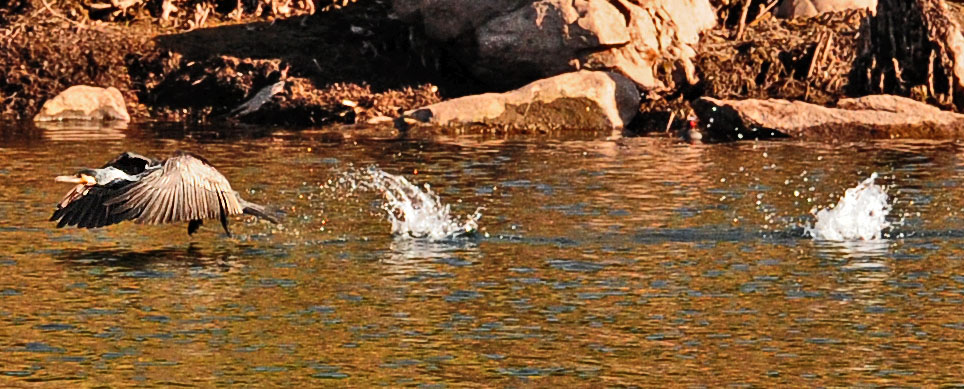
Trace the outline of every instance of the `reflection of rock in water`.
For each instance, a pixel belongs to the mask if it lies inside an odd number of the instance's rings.
[[[43,132],[43,138],[54,141],[79,141],[102,140],[114,140],[126,138],[125,130],[128,124],[116,121],[110,122],[93,122],[72,121],[68,122],[37,122],[36,124]]]

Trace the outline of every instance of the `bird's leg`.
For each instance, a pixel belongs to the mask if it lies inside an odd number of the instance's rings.
[[[197,219],[199,220],[192,220],[189,222],[188,231],[189,236],[196,232],[202,225],[203,224],[203,220]]]
[[[227,213],[222,210],[220,214],[220,220],[223,228],[225,232],[228,237],[231,237],[231,234],[228,228],[228,224]]]

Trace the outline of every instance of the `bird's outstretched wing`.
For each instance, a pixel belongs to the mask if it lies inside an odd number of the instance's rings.
[[[128,219],[113,212],[113,206],[105,204],[121,187],[128,183],[124,182],[105,187],[95,186],[86,188],[82,185],[75,186],[74,191],[80,191],[68,201],[61,202],[51,217],[49,221],[59,221],[56,227],[73,226],[84,228],[96,228],[118,223]]]
[[[106,164],[101,168],[113,167],[118,169],[129,175],[136,175],[145,171],[150,166],[158,165],[159,162],[151,158],[130,152],[124,152]]]
[[[241,214],[243,210],[237,195],[232,189],[227,179],[203,158],[184,152],[177,152],[174,156],[163,162],[162,166],[148,173],[136,182],[122,188],[120,192],[107,201],[106,205],[115,206],[114,213],[119,217],[129,219],[139,223],[155,224],[215,218],[222,218],[222,224],[226,224],[226,216]]]

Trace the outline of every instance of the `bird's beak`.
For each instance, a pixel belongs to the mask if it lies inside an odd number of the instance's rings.
[[[83,174],[77,176],[59,176],[55,178],[55,181],[60,182],[77,184],[92,185],[96,185],[96,181],[93,177]]]
[[[79,184],[83,183],[83,181],[80,177],[74,176],[56,176],[55,181],[59,182],[68,183]]]

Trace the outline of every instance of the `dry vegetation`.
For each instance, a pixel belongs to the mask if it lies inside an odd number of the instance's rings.
[[[225,120],[296,125],[316,125],[334,121],[351,123],[395,117],[402,111],[450,97],[481,91],[483,87],[467,76],[445,50],[424,40],[419,29],[391,19],[388,0],[0,0],[0,85],[0,119],[30,119],[44,100],[75,83],[117,87],[125,94],[132,115],[140,120],[170,120],[194,122]],[[948,107],[964,100],[950,92],[941,72],[898,74],[886,66],[897,52],[871,52],[870,32],[901,34],[899,22],[872,25],[867,12],[854,11],[828,14],[812,19],[778,20],[772,16],[775,0],[710,0],[717,8],[721,27],[703,34],[697,64],[702,82],[642,103],[637,127],[662,131],[672,119],[683,120],[692,112],[688,103],[703,95],[721,98],[782,98],[829,104],[844,96],[878,92],[917,95],[923,100]],[[267,103],[262,111],[242,117],[231,117],[232,109],[281,79],[285,87]],[[929,54],[934,48],[916,40],[906,42],[916,54]],[[913,68],[913,63],[897,61],[901,69]],[[960,18],[960,6],[953,5],[954,16]]]
[[[850,77],[858,55],[859,33],[864,20],[870,16],[869,12],[856,10],[825,14],[817,18],[786,20],[770,18],[748,27],[744,39],[733,39],[728,30],[717,30],[706,33],[701,41],[701,54],[698,60],[698,67],[703,71],[704,95],[719,98],[780,98],[806,101],[819,104],[828,104],[847,94]]]
[[[165,0],[87,0],[75,1],[28,0],[0,5],[0,45],[9,49],[0,52],[0,119],[29,120],[43,101],[74,83],[116,87],[124,93],[132,114],[139,119],[192,121],[235,120],[311,126],[331,121],[354,122],[385,116],[396,116],[400,111],[440,100],[439,85],[451,93],[460,87],[455,79],[438,77],[442,52],[425,42],[407,26],[388,18],[389,5],[377,0],[323,0],[317,4],[300,0],[181,1]],[[285,88],[268,103],[264,112],[236,118],[225,115],[233,108],[276,81],[285,80]]]

